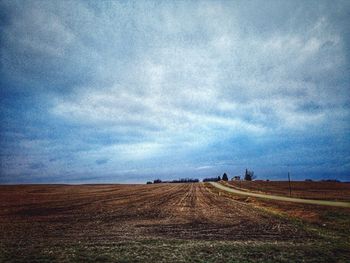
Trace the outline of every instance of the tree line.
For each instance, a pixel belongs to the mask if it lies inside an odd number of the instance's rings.
[[[169,183],[195,183],[200,181],[199,179],[189,178],[180,178],[182,179],[172,180],[163,181],[160,179],[156,179],[152,182],[153,181],[148,181],[147,184]],[[228,175],[225,173],[221,176],[205,178],[201,181],[206,182],[217,182],[222,180],[224,181],[228,181],[229,179]],[[254,172],[247,169],[246,168],[244,176],[244,180],[249,181],[256,179],[256,177],[254,174]],[[240,178],[240,176],[235,176],[236,179],[236,177]]]
[[[174,180],[163,181],[160,179],[155,179],[153,182],[149,181],[148,180],[147,184],[151,184],[154,183],[152,184],[165,183],[194,183],[199,182],[199,179],[187,178],[180,178],[182,179]]]

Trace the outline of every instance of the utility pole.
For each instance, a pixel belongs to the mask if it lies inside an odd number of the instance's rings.
[[[291,182],[290,177],[290,173],[288,170],[288,174],[289,188],[289,194],[291,198],[292,195]]]

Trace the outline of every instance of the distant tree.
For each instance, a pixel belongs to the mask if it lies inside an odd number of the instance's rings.
[[[199,179],[187,178],[182,178],[180,179],[171,181],[170,183],[194,183],[199,182]]]
[[[221,179],[221,177],[219,175],[217,179],[218,179],[219,182]]]
[[[169,180],[163,181],[160,179],[155,179],[153,182],[154,184],[163,183],[195,183],[199,182],[199,179],[193,178],[181,178],[177,180]],[[153,183],[150,181],[148,181],[147,184],[151,184]],[[216,181],[216,176],[215,179]]]
[[[340,182],[340,180],[336,179],[325,179],[321,180],[321,182]]]
[[[222,177],[222,180],[227,181],[228,181],[228,177],[226,173],[224,173]]]
[[[247,168],[245,172],[244,180],[248,181],[252,181],[252,180],[256,179],[256,176],[255,176],[253,171],[249,171]]]
[[[204,177],[203,182],[217,182],[218,181],[220,177],[214,177],[212,178],[205,178]]]
[[[153,183],[156,183],[154,184],[158,183],[162,183],[163,182],[159,179],[155,179]]]

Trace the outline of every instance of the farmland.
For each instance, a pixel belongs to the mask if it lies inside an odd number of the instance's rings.
[[[346,208],[323,207],[262,200],[221,192],[210,184],[194,183],[188,184],[120,185],[44,185],[0,186],[0,262],[151,262],[267,262],[286,262],[303,260],[307,262],[345,262],[350,260],[350,243],[349,236],[350,210]],[[337,188],[328,193],[334,198]],[[344,190],[345,199],[350,190]]]
[[[341,200],[350,201],[350,183],[332,182],[293,181],[291,182],[292,196],[294,197],[303,198],[307,198],[325,200]],[[232,181],[228,183],[233,186],[254,192],[260,192],[269,194],[285,196],[289,196],[289,183],[286,181]]]

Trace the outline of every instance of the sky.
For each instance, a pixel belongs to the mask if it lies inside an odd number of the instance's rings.
[[[158,178],[166,179],[215,177],[226,172],[230,177],[243,174],[246,168],[254,171],[257,179],[286,180],[289,170],[293,180],[334,178],[350,182],[350,1],[117,1],[30,1],[0,0],[0,184],[33,183],[141,183]]]

